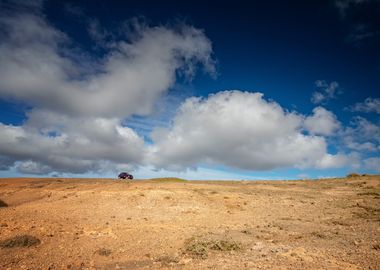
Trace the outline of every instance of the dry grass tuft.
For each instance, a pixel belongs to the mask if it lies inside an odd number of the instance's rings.
[[[171,266],[175,264],[178,264],[180,261],[180,257],[174,256],[163,256],[159,257],[156,261],[161,263],[162,264],[166,266]]]
[[[341,220],[334,220],[330,223],[334,225],[346,226],[350,226],[350,224]]]
[[[103,248],[101,248],[97,250],[96,253],[97,254],[101,256],[107,256],[111,255],[112,251],[109,249]]]
[[[329,238],[328,236],[323,233],[315,231],[311,233],[311,235],[318,238],[325,239]]]
[[[29,235],[17,235],[19,236],[12,237],[0,242],[0,247],[5,248],[12,248],[25,247],[29,247],[37,245],[41,243],[41,241],[37,238],[33,236]]]
[[[202,259],[206,259],[210,250],[226,252],[224,251],[238,251],[242,249],[242,243],[231,240],[224,240],[226,239],[218,240],[206,240],[191,238],[192,239],[188,240],[185,246],[185,252],[189,254],[194,257],[197,257]]]

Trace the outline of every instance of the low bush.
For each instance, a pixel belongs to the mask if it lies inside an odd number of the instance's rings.
[[[185,251],[186,252],[194,257],[198,257],[202,259],[206,259],[208,256],[209,250],[220,251],[238,251],[242,249],[242,246],[240,242],[238,242],[230,240],[204,240],[191,238],[187,243]]]
[[[103,248],[101,248],[97,250],[96,253],[101,256],[107,256],[111,255],[112,251],[109,249]]]
[[[37,238],[33,236],[29,235],[19,235],[12,237],[0,242],[0,247],[3,248],[10,248],[25,247],[29,247],[34,246],[40,244],[41,241]]]

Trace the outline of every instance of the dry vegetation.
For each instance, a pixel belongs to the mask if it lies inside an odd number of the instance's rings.
[[[173,178],[166,178],[143,181],[116,181],[108,179],[0,179],[0,269],[380,269],[380,176],[352,175],[342,179],[286,181],[189,181]]]
[[[14,248],[25,247],[29,247],[40,244],[40,240],[37,238],[33,236],[27,235],[17,235],[15,236],[4,240],[0,242],[0,247],[3,248]]]

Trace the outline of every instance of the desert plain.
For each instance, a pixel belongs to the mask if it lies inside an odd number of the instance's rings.
[[[380,176],[364,176],[316,180],[274,181],[185,181],[178,179],[135,180],[131,181],[108,179],[18,178],[0,179],[0,269],[310,269],[380,269]]]

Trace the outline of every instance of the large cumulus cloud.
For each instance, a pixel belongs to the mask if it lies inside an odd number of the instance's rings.
[[[127,41],[123,40],[114,41],[112,48],[101,61],[82,63],[85,59],[79,55],[71,55],[64,43],[69,42],[67,36],[51,26],[42,17],[32,14],[18,14],[14,16],[8,16],[0,18],[0,26],[4,31],[0,45],[0,95],[6,97],[24,101],[41,108],[77,116],[125,117],[134,113],[146,115],[152,111],[154,104],[158,97],[169,89],[175,81],[176,71],[182,71],[190,76],[193,72],[195,63],[201,62],[208,71],[213,71],[213,63],[210,56],[212,51],[210,42],[201,30],[188,26],[183,26],[175,30],[164,26],[154,27],[141,27],[132,40]]]
[[[33,9],[29,9],[20,2],[14,0],[11,5],[1,5],[0,18],[0,98],[27,104],[30,109],[26,113],[25,123],[19,127],[0,123],[0,155],[1,169],[6,170],[15,165],[19,171],[27,173],[68,172],[74,173],[95,172],[120,166],[132,167],[141,164],[144,159],[144,140],[133,130],[125,126],[125,119],[133,115],[149,115],[155,107],[157,100],[173,86],[179,73],[191,79],[200,64],[207,73],[214,74],[211,43],[202,31],[191,26],[185,25],[173,27],[139,25],[133,33],[129,32],[109,42],[102,57],[91,57],[76,47],[75,41],[49,23],[41,13],[40,2],[33,2]]]
[[[159,168],[178,170],[204,163],[221,164],[231,167],[250,170],[267,170],[282,167],[298,167],[303,168],[308,167],[327,168],[344,165],[345,157],[341,155],[332,155],[327,153],[327,145],[324,137],[303,133],[304,117],[294,112],[285,111],[280,105],[275,102],[265,100],[262,94],[238,91],[224,91],[210,96],[206,99],[196,98],[190,98],[182,105],[173,121],[172,127],[168,129],[157,129],[153,134],[154,145],[149,150],[149,161]],[[330,131],[329,127],[322,132]]]
[[[44,173],[51,171],[81,173],[89,171],[100,171],[105,162],[124,163],[128,162],[132,165],[142,160],[144,141],[138,137],[134,131],[126,127],[122,127],[118,119],[93,118],[71,119],[64,116],[51,115],[51,113],[44,113],[33,111],[29,122],[22,126],[13,126],[0,124],[0,153],[5,156],[11,157],[15,160],[26,162],[25,164],[35,164],[32,171],[36,173],[38,168],[45,168],[40,172]],[[39,121],[37,125],[33,125],[33,121]],[[20,168],[26,168],[23,164]]]

